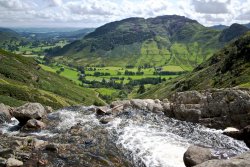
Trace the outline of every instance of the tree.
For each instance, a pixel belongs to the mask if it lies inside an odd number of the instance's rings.
[[[137,92],[137,93],[141,94],[145,92],[146,90],[145,91],[145,86],[142,84],[141,84]]]

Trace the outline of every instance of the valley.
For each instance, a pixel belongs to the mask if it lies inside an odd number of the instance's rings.
[[[83,8],[84,3],[67,11],[75,10],[71,22],[60,22],[61,27],[27,27],[0,28],[0,167],[34,167],[74,166],[105,167],[204,167],[248,167],[250,163],[250,33],[249,24],[234,24],[203,25],[196,20],[184,16],[174,15],[155,16],[151,18],[131,17],[101,24],[102,19],[92,20],[82,28],[68,27],[87,18],[75,17],[76,13],[83,11],[87,14],[91,14],[96,9],[103,18],[109,18],[110,12],[101,11],[97,4]],[[64,6],[63,1],[53,1],[46,7],[39,3],[42,8],[61,8],[73,7],[77,0]],[[86,28],[93,21],[98,21],[101,25],[94,28]],[[47,15],[43,19],[50,18],[53,22],[57,22],[53,15]],[[60,16],[65,17],[65,12]]]

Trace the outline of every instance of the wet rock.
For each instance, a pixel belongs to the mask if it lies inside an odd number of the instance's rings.
[[[18,167],[23,166],[23,162],[13,158],[9,158],[7,161],[6,166],[9,167]]]
[[[200,164],[206,161],[213,159],[215,159],[215,158],[212,154],[210,150],[211,149],[195,146],[190,146],[186,152],[184,154],[184,158],[183,156],[184,163],[186,166],[187,167],[192,167],[196,165]]]
[[[247,126],[242,130],[243,138],[244,141],[249,148],[250,148],[250,125]]]
[[[4,158],[0,157],[0,167],[5,167],[6,165],[7,160]]]
[[[11,108],[10,107],[5,105],[1,103],[0,106],[0,124],[6,122],[10,122],[11,118],[10,110]]]
[[[27,103],[22,106],[15,109],[14,108],[13,115],[20,123],[20,124],[24,125],[29,119],[40,119],[46,116],[47,113],[46,113],[45,109],[41,104],[37,103]]]
[[[40,130],[45,128],[46,126],[46,124],[42,122],[35,119],[31,119],[27,121],[27,122],[22,129],[26,131]]]
[[[239,130],[235,128],[228,128],[225,130],[224,130],[223,134],[238,140],[243,140],[250,149],[250,125],[247,126],[243,128],[244,129]]]
[[[14,153],[13,149],[7,148],[5,149],[0,149],[0,157],[7,158],[11,157],[12,153],[13,155]]]
[[[247,153],[244,153],[238,156],[231,158],[227,160],[210,160],[195,166],[196,167],[249,167],[250,165],[250,152],[245,152]]]
[[[104,117],[100,119],[100,123],[105,124],[107,124],[113,120],[113,118],[111,117]]]
[[[30,159],[31,155],[31,153],[20,152],[16,152],[15,155],[17,157],[21,159],[22,160],[26,160]]]
[[[109,114],[109,110],[111,110],[106,106],[102,106],[104,107],[98,107],[96,110],[96,114],[100,116]]]
[[[47,144],[45,148],[47,151],[54,152],[58,153],[59,149],[58,150],[58,145],[54,144],[48,144],[48,146]]]
[[[230,128],[226,128],[223,132],[223,134],[238,140],[243,140],[243,135],[242,131],[238,130],[239,129],[228,127]]]

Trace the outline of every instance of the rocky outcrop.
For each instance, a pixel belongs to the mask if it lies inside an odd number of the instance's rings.
[[[249,167],[250,165],[250,152],[245,152],[247,153],[244,153],[238,156],[225,160],[211,160],[207,161],[195,166],[196,167]]]
[[[246,126],[250,124],[250,91],[242,89],[218,89],[214,90],[208,90],[199,92],[197,91],[177,92],[170,100],[171,102],[171,111],[165,111],[166,113],[170,112],[174,118],[182,120],[191,122],[200,123],[208,127],[219,128],[225,128],[231,126],[241,128]]]
[[[190,146],[186,152],[185,153],[183,158],[184,162],[184,163],[186,166],[187,167],[192,167],[194,166],[202,163],[209,160],[216,159],[216,157],[212,155],[212,153],[210,149],[209,148],[205,148],[196,146]]]
[[[119,106],[119,112],[128,108],[131,108],[145,110],[157,113],[161,113],[163,112],[166,116],[180,120],[185,121],[196,123],[200,123],[206,126],[211,128],[224,129],[227,127],[231,127],[242,128],[250,124],[250,90],[246,89],[210,89],[212,90],[198,91],[176,92],[169,100],[165,99],[163,101],[148,99],[136,99],[121,101],[117,101],[112,103],[110,107],[114,108]],[[117,113],[111,110],[109,110],[113,113]]]
[[[46,114],[47,114],[45,109],[41,104],[37,103],[27,103],[22,106],[15,109],[14,110],[12,114],[20,123],[22,125],[26,124],[27,121],[31,119],[38,119],[38,120],[46,116]]]

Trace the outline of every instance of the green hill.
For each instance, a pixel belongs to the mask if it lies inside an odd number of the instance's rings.
[[[162,84],[158,85],[154,87],[149,91],[139,97],[141,98],[164,98],[177,91],[195,90],[199,90],[211,88],[222,88],[235,87],[250,88],[250,35],[250,31],[248,33],[215,54],[211,58],[194,69],[190,74],[174,79]]]
[[[2,49],[15,50],[16,48],[17,43],[19,43],[20,42],[22,38],[21,35],[14,31],[10,29],[6,28],[0,28],[0,48]]]
[[[18,55],[12,54],[6,51],[0,50],[0,103],[4,103],[13,106],[17,106],[22,104],[27,101],[32,102],[37,102],[57,108],[73,105],[80,104],[90,105],[94,103],[101,103],[101,100],[97,97],[95,92],[91,90],[81,87],[75,84],[71,81],[67,79],[56,74],[44,71],[36,62],[33,58],[29,58]]]
[[[58,56],[54,59],[67,63],[69,62],[80,65],[99,65],[103,64],[107,66],[120,66],[133,65],[137,66],[147,64],[154,66],[175,65],[181,66],[183,68],[192,68],[196,66],[209,58],[215,51],[224,46],[227,41],[219,40],[221,35],[222,31],[215,30],[205,27],[194,20],[189,19],[182,16],[173,15],[169,16],[162,16],[154,18],[145,19],[141,18],[131,18],[106,24],[106,25],[100,27],[80,40],[67,45],[52,56]]]

